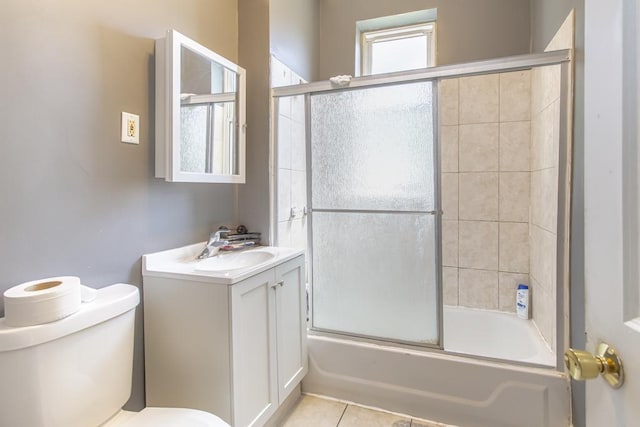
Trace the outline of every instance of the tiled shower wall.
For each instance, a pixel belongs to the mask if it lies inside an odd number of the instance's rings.
[[[531,71],[524,71],[442,80],[440,88],[441,194],[443,210],[443,272],[445,304],[504,311],[515,311],[515,289],[519,283],[529,283],[530,256],[529,251],[529,211],[531,180],[530,163],[531,125]]]
[[[531,169],[531,217],[529,242],[531,254],[530,259],[530,272],[533,318],[542,334],[555,352],[556,343],[557,271],[558,175],[559,148],[560,134],[559,124],[560,110],[560,65],[536,68],[532,72],[532,98],[531,102],[532,122]]]
[[[441,192],[443,211],[443,260],[444,304],[514,312],[515,290],[519,283],[530,284],[532,317],[544,337],[554,350],[556,341],[557,267],[558,160],[560,131],[560,66],[547,66],[527,71],[443,80],[440,89]]]
[[[276,209],[277,221],[276,245],[280,246],[307,249],[307,225],[305,209],[307,203],[306,188],[306,150],[305,127],[305,112],[304,95],[279,98],[277,111],[278,115],[276,122],[276,159],[277,205]],[[275,87],[306,83],[303,79],[272,55],[271,60],[271,86]]]
[[[443,211],[443,271],[445,304],[511,312],[515,312],[515,289],[520,282],[531,285],[533,317],[545,339],[553,346],[555,342],[557,203],[560,85],[559,66],[514,72],[443,80],[440,85],[439,104],[441,155],[441,192]],[[280,98],[276,137],[277,161],[277,245],[306,248],[307,223],[304,211],[306,204],[306,171],[304,98],[300,96]],[[272,64],[272,87],[302,83],[302,79],[273,57]]]

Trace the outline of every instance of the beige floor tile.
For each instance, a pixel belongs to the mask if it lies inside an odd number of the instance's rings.
[[[283,423],[283,427],[336,427],[347,405],[343,403],[331,400],[323,399],[308,395],[303,395],[293,409],[291,413]]]
[[[389,413],[376,411],[374,410],[352,405],[349,405],[346,410],[338,426],[341,427],[410,427],[410,419]]]

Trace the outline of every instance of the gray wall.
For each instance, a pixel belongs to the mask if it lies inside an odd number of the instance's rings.
[[[400,1],[378,0],[320,0],[320,29],[319,78],[323,79],[342,74],[354,75],[356,39],[356,21],[424,9],[437,8],[437,61],[439,65],[450,64],[513,55],[530,53],[530,17],[529,0],[408,0]]]
[[[270,99],[269,66],[270,57],[269,0],[238,0],[239,48],[239,64],[247,70],[247,107],[246,164],[246,184],[239,186],[238,210],[239,220],[254,231],[263,232],[263,241],[267,241],[269,229],[269,209],[270,205],[269,184]]]
[[[578,348],[585,348],[584,277],[584,53],[584,0],[531,0],[532,52],[542,52],[571,10],[575,9],[575,23],[576,27],[575,46],[574,117],[572,218],[571,233],[571,289],[570,293],[571,315],[571,347]],[[581,427],[585,425],[585,390],[584,383],[572,382],[572,405],[574,426]]]
[[[269,163],[270,135],[270,53],[272,52],[282,61],[307,80],[311,81],[316,78],[317,58],[317,0],[238,0],[239,20],[239,64],[247,69],[247,160],[247,175],[246,184],[239,187],[238,211],[239,221],[249,226],[252,230],[262,232],[266,243],[270,229],[269,213],[270,209]]]
[[[231,185],[201,184],[172,184],[153,178],[154,152],[154,39],[162,37],[167,29],[174,28],[232,60],[238,60],[237,4],[235,0],[145,0],[108,2],[96,0],[69,0],[65,2],[4,0],[0,17],[0,148],[0,291],[25,281],[59,275],[78,275],[86,285],[99,288],[119,281],[141,286],[141,255],[203,240],[219,224],[235,219],[235,188]],[[133,395],[127,407],[138,410],[144,403],[144,385],[141,313],[138,309]],[[140,146],[120,143],[120,111],[139,114],[141,125]]]
[[[270,0],[270,50],[276,57],[308,82],[316,80],[318,61],[319,1],[315,0]]]

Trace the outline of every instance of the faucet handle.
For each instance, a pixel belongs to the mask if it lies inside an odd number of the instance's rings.
[[[209,242],[208,240],[207,246],[215,242],[217,242],[221,240],[222,236],[222,234],[227,234],[233,232],[230,230],[225,228],[223,229],[221,228],[216,231],[212,232],[209,237]]]

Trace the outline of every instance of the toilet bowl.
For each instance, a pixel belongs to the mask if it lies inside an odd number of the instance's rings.
[[[61,427],[115,426],[122,427],[174,427],[191,426],[230,427],[215,415],[199,410],[179,408],[145,408],[138,413],[121,410],[131,394],[135,309],[139,302],[139,290],[132,285],[115,284],[98,290],[96,298],[91,302],[82,304],[80,310],[65,318],[49,323],[24,327],[12,327],[5,324],[4,318],[0,318],[0,377],[5,385],[0,390],[0,426]]]
[[[139,412],[122,411],[100,427],[180,427],[184,426],[193,427],[229,427],[229,425],[216,416],[207,412],[192,409],[176,408],[154,408],[148,407]]]

